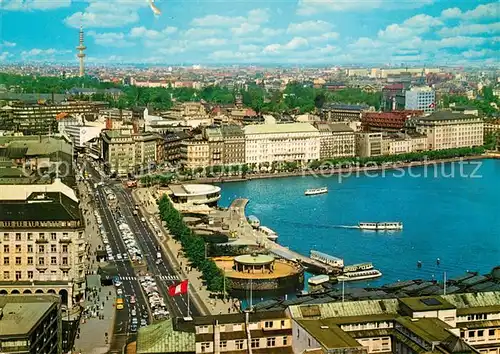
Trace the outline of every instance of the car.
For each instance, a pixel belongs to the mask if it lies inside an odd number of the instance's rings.
[[[147,312],[143,312],[142,314],[142,318],[145,319],[147,319],[149,316]]]
[[[133,324],[137,325],[138,321],[137,317],[132,317],[132,324]]]
[[[123,283],[119,280],[115,281],[115,284],[114,284],[116,287],[120,287],[122,284]]]
[[[136,310],[134,307],[131,311],[131,315],[135,317],[137,314]]]
[[[123,293],[122,289],[120,288],[118,288],[117,291],[117,295],[121,296]]]
[[[130,331],[133,332],[137,332],[137,324],[132,324],[130,328]]]
[[[147,322],[146,319],[141,319],[140,326],[142,327],[147,326]]]
[[[118,260],[122,260],[122,256],[119,252],[116,256]]]
[[[146,222],[146,220],[143,216],[141,219],[142,222]]]
[[[114,261],[114,257],[111,255],[109,255],[108,258],[109,259],[107,260]]]
[[[136,303],[136,299],[135,296],[131,296],[130,299],[130,304],[135,304]]]

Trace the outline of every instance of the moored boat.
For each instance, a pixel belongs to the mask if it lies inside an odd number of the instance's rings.
[[[343,259],[329,255],[325,253],[313,250],[311,250],[310,253],[310,258],[319,262],[326,264],[335,268],[340,268],[344,267],[344,264]]]
[[[249,215],[247,219],[250,225],[254,228],[259,228],[260,224],[260,220],[255,216],[253,215]]]
[[[379,270],[375,269],[370,269],[372,270],[359,271],[344,273],[344,274],[337,277],[336,278],[339,282],[352,281],[359,281],[363,280],[374,279],[382,276],[382,274]]]
[[[359,228],[363,230],[382,231],[398,230],[402,230],[403,228],[403,223],[401,222],[360,222],[358,225]]]
[[[258,230],[262,233],[270,240],[274,241],[278,239],[278,236],[276,232],[265,226],[260,226],[259,225]]]
[[[344,266],[343,268],[343,272],[346,273],[354,272],[371,270],[374,268],[372,263],[371,262],[367,262],[365,263],[361,263],[352,265]]]
[[[307,196],[314,195],[323,194],[328,193],[328,188],[326,187],[321,187],[323,188],[307,189],[304,194]]]
[[[323,274],[322,275],[318,275],[310,278],[308,280],[308,284],[314,286],[318,286],[329,281],[330,279],[331,278],[327,275]]]

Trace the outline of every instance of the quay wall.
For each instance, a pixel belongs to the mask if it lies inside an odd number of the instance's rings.
[[[244,177],[240,175],[219,177],[203,177],[186,181],[184,182],[199,183],[212,183],[235,182],[240,182],[258,179],[283,178],[287,177],[308,176],[315,176],[326,177],[332,175],[352,173],[367,171],[392,170],[402,168],[416,167],[441,163],[447,163],[463,161],[468,161],[486,159],[500,159],[500,154],[487,154],[489,155],[468,156],[457,158],[423,161],[415,161],[396,165],[361,167],[356,167],[341,169],[307,170],[291,172],[271,173],[266,173],[248,174]]]
[[[277,290],[286,289],[291,289],[293,288],[298,289],[303,287],[304,279],[304,271],[298,273],[278,278],[266,279],[254,279],[240,278],[228,277],[231,282],[231,290],[250,290],[250,284],[253,291]]]

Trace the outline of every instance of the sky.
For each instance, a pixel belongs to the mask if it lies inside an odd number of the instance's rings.
[[[76,50],[80,25],[84,27],[87,62],[97,64],[143,63],[177,65],[182,64],[268,64],[325,65],[329,66],[370,64],[389,65],[496,65],[500,56],[500,2],[488,0],[227,0],[156,0],[155,5],[161,12],[160,16],[153,13],[148,0],[0,0],[0,62],[56,62],[77,63]]]

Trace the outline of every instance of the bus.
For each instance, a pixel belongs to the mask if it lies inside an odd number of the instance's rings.
[[[124,306],[123,298],[119,297],[116,300],[116,306],[117,310],[121,310],[125,307]]]

